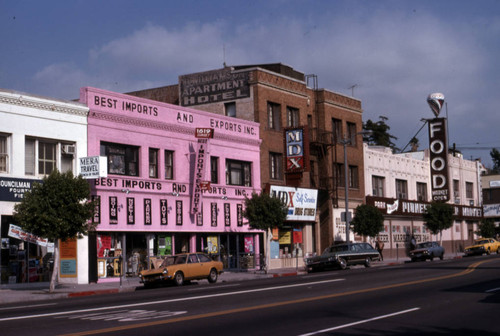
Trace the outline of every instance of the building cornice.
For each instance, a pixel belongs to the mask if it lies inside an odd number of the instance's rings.
[[[16,106],[35,109],[69,114],[86,117],[89,111],[88,107],[80,103],[59,100],[20,93],[6,91],[4,90],[0,90],[0,103]]]

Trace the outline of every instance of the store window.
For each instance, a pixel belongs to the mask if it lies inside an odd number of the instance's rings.
[[[149,177],[152,178],[158,178],[158,149],[150,148],[149,149]]]
[[[273,234],[272,239],[270,245],[270,249],[271,259],[286,258],[302,257],[304,249],[303,246],[303,238],[302,240],[303,230],[301,226],[297,226],[295,227],[286,227],[279,229],[273,229]]]
[[[8,164],[9,160],[8,149],[8,135],[2,134],[0,134],[0,173],[8,173]]]
[[[139,169],[138,171],[139,163],[139,147],[127,145],[112,143],[108,143],[102,142],[100,148],[100,152],[101,156],[107,156],[108,160],[108,173],[111,174],[131,176],[139,176]]]
[[[174,172],[174,152],[169,150],[165,150],[165,155],[164,159],[165,167],[165,179],[171,180],[172,178],[173,180]]]
[[[251,163],[243,161],[231,160],[227,159],[226,162],[226,184],[228,185],[247,186],[251,186]]]

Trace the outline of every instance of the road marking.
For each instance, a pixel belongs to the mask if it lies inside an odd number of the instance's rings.
[[[267,309],[282,306],[302,303],[351,295],[387,289],[395,288],[422,283],[452,278],[466,275],[474,271],[481,264],[492,261],[493,260],[484,260],[470,265],[464,270],[454,274],[432,278],[412,281],[404,283],[383,286],[379,287],[326,295],[322,296],[306,298],[260,305],[228,310],[188,316],[184,316],[161,321],[148,322],[131,325],[114,327],[103,329],[99,329],[91,331],[78,332],[67,335],[77,336],[92,335],[135,329],[174,323],[195,320],[199,319],[226,315],[256,310]]]
[[[500,290],[500,288],[495,288],[493,289],[487,290],[486,293],[488,293],[498,291]]]
[[[372,318],[355,322],[350,323],[326,329],[324,329],[300,335],[298,336],[310,336],[319,334],[332,331],[341,329],[349,327],[366,323],[374,321],[391,317],[404,314],[411,312],[416,311],[420,309],[419,307],[415,307],[417,308],[413,308],[401,311]]]
[[[240,284],[233,284],[231,285],[212,286],[206,286],[198,288],[191,288],[187,290],[189,291],[204,291],[215,288],[221,288],[238,287],[242,285]]]
[[[112,306],[78,310],[31,315],[19,316],[4,318],[0,318],[0,322],[5,321],[17,320],[34,318],[56,316],[67,315],[72,314],[106,310],[126,308],[143,306],[176,302],[197,300],[201,299],[218,297],[235,295],[252,293],[289,288],[306,286],[342,281],[346,279],[333,279],[331,280],[327,280],[312,282],[280,286],[269,287],[250,290],[246,290],[223,293],[213,294],[183,298],[164,300],[138,303],[132,304]]]
[[[29,308],[36,307],[47,306],[56,305],[56,303],[49,303],[45,304],[29,305],[22,306],[18,306],[10,307],[0,308],[0,310],[11,310],[18,309]]]
[[[167,311],[145,310],[117,310],[119,311],[114,311],[103,314],[100,312],[89,313],[85,314],[81,314],[69,316],[60,316],[55,318],[62,319],[68,319],[73,320],[77,319],[81,320],[100,321],[98,320],[107,321],[114,321],[125,322],[140,321],[157,319],[170,317],[185,314],[188,312],[186,311]]]

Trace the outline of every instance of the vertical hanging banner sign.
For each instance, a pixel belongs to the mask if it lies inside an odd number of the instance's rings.
[[[168,223],[168,204],[166,199],[160,199],[160,224],[163,225],[167,225]]]
[[[135,224],[135,199],[133,198],[126,198],[127,204],[127,224]]]
[[[152,203],[151,199],[144,199],[144,224],[147,225],[151,225],[152,223]]]
[[[194,180],[192,184],[193,188],[191,203],[191,214],[196,214],[200,211],[200,207],[202,198],[202,190],[201,185],[204,180],[205,176],[205,164],[208,153],[208,138],[198,138],[198,148],[195,154],[194,175]]]
[[[448,149],[446,127],[446,118],[436,118],[428,121],[429,133],[430,165],[431,179],[431,186],[432,200],[435,201],[447,202],[450,198],[449,192],[448,155]]]
[[[109,223],[112,224],[118,224],[118,212],[117,197],[113,196],[110,196],[109,199]]]

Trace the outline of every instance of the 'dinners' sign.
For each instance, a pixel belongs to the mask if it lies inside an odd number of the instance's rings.
[[[448,157],[448,149],[446,129],[446,118],[436,118],[429,121],[429,138],[430,160],[431,182],[432,196],[432,200],[445,202],[449,200],[449,188],[448,165],[447,161]]]

